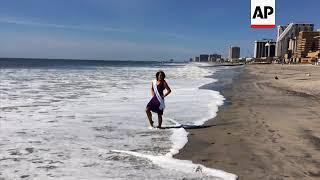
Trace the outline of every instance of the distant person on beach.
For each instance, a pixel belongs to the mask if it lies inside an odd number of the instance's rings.
[[[158,115],[158,128],[161,128],[162,122],[162,117],[165,106],[164,102],[164,98],[170,94],[171,93],[171,89],[170,88],[165,80],[165,73],[162,71],[158,71],[156,74],[156,79],[152,81],[151,86],[151,92],[152,98],[147,105],[146,109],[146,113],[150,124],[153,128],[152,114],[151,111],[157,113]],[[162,92],[166,89],[167,90],[165,94]]]

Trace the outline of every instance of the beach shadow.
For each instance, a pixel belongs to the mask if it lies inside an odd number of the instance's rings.
[[[164,126],[159,129],[172,129],[177,128],[192,129],[200,129],[207,128],[215,126],[220,126],[234,124],[234,122],[231,122],[227,123],[223,123],[211,125],[186,125],[170,126]]]

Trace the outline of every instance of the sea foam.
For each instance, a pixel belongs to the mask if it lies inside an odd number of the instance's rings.
[[[214,68],[200,68],[192,64],[175,66],[136,65],[132,66],[82,66],[78,68],[59,67],[14,68],[5,68],[1,69],[0,97],[1,119],[0,141],[3,142],[0,147],[2,161],[0,165],[1,173],[0,178],[11,179],[18,179],[22,176],[28,175],[30,179],[154,179],[165,179],[169,174],[171,179],[180,179],[185,177],[206,176],[225,179],[235,176],[221,171],[207,168],[201,165],[193,164],[189,161],[179,160],[172,158],[188,142],[187,133],[183,127],[194,125],[201,125],[208,119],[214,117],[219,105],[223,103],[223,97],[217,92],[211,90],[199,89],[201,85],[216,81],[216,80],[204,77],[214,73]],[[154,75],[159,69],[164,70],[167,76],[167,81],[172,90],[172,94],[166,98],[166,106],[163,126],[172,128],[161,130],[147,129],[148,122],[144,110],[146,105],[151,97],[150,88]]]

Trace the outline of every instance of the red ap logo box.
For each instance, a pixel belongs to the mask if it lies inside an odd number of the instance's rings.
[[[275,0],[251,0],[251,27],[254,28],[275,28]]]

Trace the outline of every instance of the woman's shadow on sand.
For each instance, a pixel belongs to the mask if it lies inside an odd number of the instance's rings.
[[[227,123],[222,123],[211,125],[185,125],[181,124],[183,125],[169,126],[164,126],[159,129],[172,129],[177,128],[192,129],[198,129],[209,128],[215,126],[220,126],[234,124],[234,122],[229,122]]]

